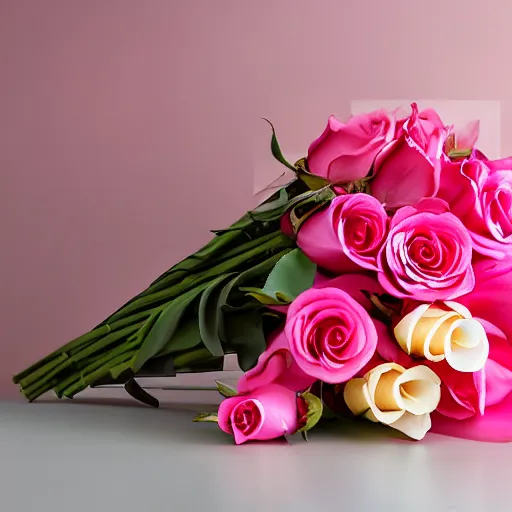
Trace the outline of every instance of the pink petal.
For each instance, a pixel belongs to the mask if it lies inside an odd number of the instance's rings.
[[[481,441],[502,442],[508,442],[512,441],[512,394],[509,394],[500,404],[486,408],[484,415],[460,421],[443,416],[436,412],[431,415],[432,421],[432,432],[438,433],[451,436]]]

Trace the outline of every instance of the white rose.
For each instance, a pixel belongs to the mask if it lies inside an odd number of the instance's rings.
[[[419,440],[423,438],[431,426],[430,413],[435,410],[440,400],[440,379],[432,370],[425,366],[417,366],[407,369],[395,363],[384,363],[371,370],[362,378],[355,378],[346,383],[344,391],[344,398],[347,405],[354,415],[363,416],[370,421],[382,423],[402,432],[413,439]]]
[[[483,368],[488,357],[489,351],[489,344],[483,325],[472,317],[468,309],[456,302],[448,301],[440,304],[422,304],[403,318],[394,329],[396,339],[402,348],[407,354],[424,357],[429,360],[435,362],[445,359],[449,365],[457,371],[466,372],[475,372]]]

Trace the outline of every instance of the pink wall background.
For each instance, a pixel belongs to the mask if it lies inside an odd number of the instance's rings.
[[[512,154],[512,98],[510,62],[512,7],[502,0],[368,1],[316,0],[89,0],[85,2],[0,0],[0,242],[0,395],[17,396],[16,388],[9,383],[11,374],[94,325],[154,278],[208,239],[208,228],[224,227],[253,203],[253,175],[268,155],[268,132],[260,117],[270,117],[278,129],[283,148],[293,155],[304,153],[310,140],[319,134],[329,113],[347,116],[351,99],[402,97],[501,100],[501,150]]]

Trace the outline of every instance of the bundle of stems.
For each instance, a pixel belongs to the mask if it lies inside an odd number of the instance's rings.
[[[216,236],[201,249],[172,267],[143,291],[93,329],[68,343],[13,377],[25,397],[31,402],[52,389],[59,398],[71,398],[86,388],[110,382],[123,383],[132,396],[151,404],[133,378],[152,368],[151,375],[169,376],[181,371],[218,369],[219,361],[226,354],[236,352],[240,368],[245,371],[252,367],[265,348],[268,331],[275,327],[275,316],[263,307],[269,301],[291,296],[312,285],[316,267],[295,249],[295,242],[280,232],[280,219],[288,211],[295,231],[308,216],[331,200],[334,194],[328,182],[309,174],[304,158],[292,166],[282,155],[272,126],[271,150],[275,158],[296,173],[296,178],[255,209],[247,213],[227,229],[214,232]],[[270,297],[262,287],[269,279],[293,290],[273,290]],[[288,279],[290,265],[294,266],[295,280]],[[291,251],[297,253],[287,258],[286,264],[280,264]],[[272,273],[280,274],[285,277],[273,279]]]
[[[58,397],[71,398],[89,386],[97,385],[107,379],[124,382],[140,372],[152,358],[170,357],[175,371],[189,367],[192,363],[204,361],[233,351],[217,331],[222,331],[222,317],[209,325],[209,319],[221,313],[240,284],[258,286],[263,282],[278,260],[293,249],[295,243],[280,232],[279,220],[283,212],[311,194],[300,180],[295,180],[253,211],[249,212],[229,228],[218,233],[206,246],[172,267],[147,288],[93,329],[66,344],[12,378],[20,387],[22,394],[31,402],[52,389]],[[255,308],[244,300],[238,309],[244,312]],[[241,365],[249,367],[256,361],[253,356],[250,361]],[[213,310],[204,306],[213,302]]]

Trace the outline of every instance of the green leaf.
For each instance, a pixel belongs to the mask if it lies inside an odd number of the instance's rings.
[[[224,352],[219,334],[219,320],[217,314],[217,305],[220,294],[222,290],[220,287],[225,281],[233,275],[233,273],[222,275],[212,281],[204,291],[201,296],[198,313],[200,335],[204,344],[213,356],[223,356]]]
[[[188,350],[197,346],[202,342],[198,320],[197,318],[193,318],[181,324],[167,344],[162,348],[158,354],[160,356]]]
[[[299,231],[300,226],[312,215],[321,208],[329,203],[336,195],[330,187],[325,187],[316,191],[312,194],[292,207],[290,213],[290,218],[295,234]]]
[[[286,187],[282,187],[277,193],[277,197],[272,196],[269,201],[265,201],[256,208],[249,213],[253,214],[258,213],[263,213],[275,210],[284,206],[288,203],[289,199]]]
[[[286,304],[286,302],[282,302],[275,297],[270,296],[263,291],[263,289],[251,287],[240,287],[239,290],[246,293],[257,300],[262,304],[267,305],[281,305]]]
[[[135,358],[132,368],[137,371],[143,366],[145,362],[159,353],[164,347],[170,343],[188,307],[199,294],[204,291],[208,284],[208,282],[192,289],[173,300],[162,312],[144,341],[143,342]]]
[[[260,310],[256,309],[236,309],[225,313],[225,320],[224,331],[227,341],[227,347],[237,354],[238,364],[243,371],[247,371],[255,366],[259,357],[266,348],[266,341],[263,326],[262,314]]]
[[[319,176],[313,174],[309,172],[308,166],[306,157],[301,159],[295,163],[296,173],[299,179],[308,186],[308,188],[314,191],[324,188],[331,184],[328,180]]]
[[[219,381],[215,381],[218,390],[221,395],[227,398],[230,397],[237,396],[238,394],[237,390],[226,384]]]
[[[267,122],[268,122],[272,130],[271,149],[272,155],[281,163],[287,167],[295,172],[296,168],[290,163],[285,159],[282,153],[278,142],[273,124],[267,119],[263,118]]]
[[[306,415],[306,423],[303,427],[298,430],[298,432],[305,432],[309,430],[315,426],[322,417],[323,408],[323,404],[320,398],[313,394],[308,392],[304,392],[301,396],[304,400],[305,399],[308,405],[308,411]]]
[[[250,289],[250,293],[257,298],[258,293],[266,301],[272,299],[278,304],[284,304],[292,302],[296,297],[313,286],[315,276],[317,267],[298,247],[285,255],[279,260],[270,273],[262,290],[258,290]]]
[[[218,414],[216,413],[199,413],[193,420],[193,422],[213,422],[218,423]]]
[[[310,189],[315,191],[323,188],[328,185],[329,185],[329,181],[319,176],[310,173],[310,172],[299,170],[297,173],[299,179],[303,181]]]
[[[287,248],[274,255],[239,274],[229,281],[222,289],[219,295],[217,305],[217,313],[221,316],[220,314],[225,306],[229,304],[230,298],[245,284],[251,284],[261,279],[266,279],[276,264],[284,255],[289,253],[292,249]]]

